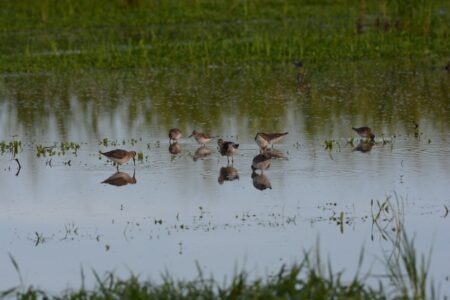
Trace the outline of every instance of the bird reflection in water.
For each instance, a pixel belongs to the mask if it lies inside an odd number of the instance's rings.
[[[262,191],[266,189],[272,189],[271,184],[268,178],[263,173],[259,174],[254,171],[253,171],[251,175],[252,181],[253,179],[253,184],[255,188]]]
[[[231,166],[226,166],[228,167],[221,167],[218,179],[219,184],[223,184],[225,180],[226,181],[230,181],[239,180],[239,175],[237,169]]]
[[[374,144],[373,142],[366,142],[362,141],[352,150],[354,151],[358,151],[363,153],[370,152]]]
[[[171,143],[169,146],[169,152],[173,155],[177,155],[181,153],[182,152],[182,148],[181,148],[180,144],[176,143]]]
[[[288,160],[288,157],[286,153],[277,149],[273,148],[274,149],[268,149],[266,150],[266,154],[268,154],[271,158],[278,159]]]
[[[121,172],[121,171],[115,173],[101,183],[110,184],[110,185],[119,186],[123,186],[129,184],[136,184],[137,181],[135,175],[135,169],[132,176],[125,172]]]
[[[197,161],[199,159],[203,159],[205,158],[211,154],[211,150],[208,148],[204,146],[200,146],[195,152],[193,158],[194,161]]]

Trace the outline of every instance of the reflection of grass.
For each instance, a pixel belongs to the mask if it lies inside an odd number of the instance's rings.
[[[419,0],[373,1],[319,4],[309,1],[215,1],[211,0],[197,1],[113,1],[28,0],[24,1],[7,1],[3,3],[0,24],[2,31],[0,38],[0,71],[32,71],[53,69],[146,67],[175,65],[252,64],[256,62],[288,62],[300,57],[308,61],[338,60],[351,58],[398,57],[427,56],[431,54],[446,55],[448,49],[449,15],[438,11],[449,11],[448,1]]]
[[[386,260],[386,274],[392,285],[390,289],[378,276],[367,274],[361,277],[360,273],[364,258],[361,251],[359,259],[359,266],[354,276],[345,278],[343,272],[333,272],[330,261],[325,268],[320,258],[319,251],[314,255],[308,252],[304,253],[303,261],[288,268],[284,266],[275,274],[271,275],[264,279],[260,278],[252,280],[245,271],[236,274],[228,284],[221,284],[212,278],[205,278],[200,268],[197,278],[190,281],[176,280],[167,275],[163,277],[163,283],[159,284],[141,280],[136,276],[132,275],[126,280],[121,279],[112,273],[107,273],[102,279],[95,271],[96,287],[92,289],[69,290],[60,295],[63,299],[214,299],[362,299],[430,299],[436,297],[433,285],[429,283],[428,276],[429,262],[422,257],[420,261],[412,239],[403,234],[403,238],[398,248],[400,259]],[[21,285],[0,293],[4,297],[15,297],[21,299],[35,299],[49,296],[46,292],[33,287],[25,288],[22,281]],[[21,279],[20,269],[16,260],[10,255],[13,264]],[[367,283],[369,279],[377,281],[377,285],[371,285]]]
[[[233,117],[240,135],[242,130],[249,131],[252,135],[268,126],[282,129],[287,126],[287,115],[294,114],[295,120],[300,120],[300,115],[304,116],[301,126],[310,135],[336,139],[351,136],[352,131],[346,120],[356,123],[363,122],[385,132],[389,136],[405,132],[412,134],[411,118],[429,119],[438,134],[448,133],[446,120],[450,119],[450,112],[447,108],[449,91],[445,83],[449,76],[441,76],[436,72],[424,72],[420,78],[409,71],[413,67],[402,61],[375,61],[364,62],[332,62],[326,66],[322,64],[309,64],[304,67],[311,69],[311,93],[307,95],[297,95],[295,84],[295,72],[290,65],[256,65],[246,68],[230,66],[213,70],[196,68],[172,69],[161,71],[107,71],[58,73],[32,76],[3,77],[0,95],[12,109],[11,113],[3,116],[12,127],[26,126],[44,132],[52,131],[47,116],[53,116],[57,119],[59,139],[66,140],[75,129],[70,123],[79,119],[85,120],[76,129],[86,127],[104,145],[118,147],[123,143],[104,129],[109,115],[112,121],[120,123],[124,130],[131,133],[136,127],[136,120],[143,120],[138,125],[153,129],[156,118],[164,135],[176,123],[185,134],[200,124],[218,133],[225,129],[224,117]],[[326,96],[347,101],[328,101]],[[426,96],[430,101],[416,101]],[[335,129],[330,133],[330,121]],[[103,141],[105,135],[112,139]],[[377,132],[377,141],[381,137]]]

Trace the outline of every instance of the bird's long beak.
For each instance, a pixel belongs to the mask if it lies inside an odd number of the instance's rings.
[[[188,138],[192,137],[193,135],[192,133]]]
[[[133,157],[133,162],[135,166],[135,157]]]

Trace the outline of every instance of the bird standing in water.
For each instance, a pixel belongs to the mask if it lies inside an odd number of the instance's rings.
[[[169,143],[173,142],[172,141],[176,142],[182,137],[182,133],[181,133],[180,129],[176,128],[174,128],[170,130],[168,135],[169,137]]]
[[[119,165],[125,164],[126,163],[131,159],[133,159],[134,166],[135,164],[135,160],[136,152],[134,151],[129,151],[120,149],[116,149],[108,152],[103,152],[99,151],[99,153],[103,155],[109,159],[115,162],[117,167],[117,171],[119,171]]]
[[[268,133],[258,132],[255,137],[255,140],[258,145],[261,149],[261,150],[265,150],[271,144],[273,149],[273,144],[276,143],[281,140],[284,136],[288,134],[288,132],[280,133]]]
[[[195,130],[193,130],[192,134],[188,137],[192,137],[193,136],[199,145],[205,146],[207,142],[208,143],[209,143],[213,137],[211,137],[204,133],[198,132]]]
[[[271,157],[269,154],[265,153],[257,155],[253,158],[251,167],[252,171],[254,171],[258,169],[262,171],[260,172],[263,173],[263,171],[269,168],[271,164]]]
[[[360,127],[358,128],[352,127],[353,130],[356,131],[359,136],[363,138],[369,138],[371,142],[373,142],[375,137],[376,136],[372,133],[371,128],[364,126],[365,127]]]
[[[229,141],[224,141],[223,139],[219,139],[218,142],[219,150],[222,156],[227,156],[227,161],[229,164],[229,158],[231,157],[232,161],[232,165],[234,161],[233,156],[236,152],[239,146],[240,145]]]

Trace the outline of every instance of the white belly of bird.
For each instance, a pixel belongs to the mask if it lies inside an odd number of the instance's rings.
[[[267,147],[269,144],[270,143],[261,136],[262,135],[257,135],[256,140],[256,142],[260,148],[267,148]]]
[[[121,165],[129,161],[130,157],[126,156],[124,157],[119,159],[117,158],[108,158],[111,160],[115,162],[120,165]]]

